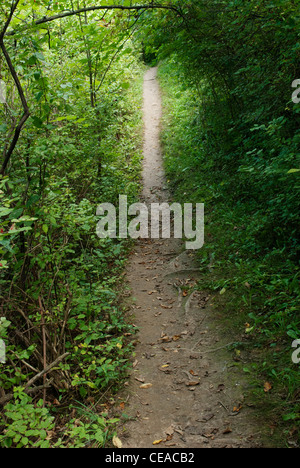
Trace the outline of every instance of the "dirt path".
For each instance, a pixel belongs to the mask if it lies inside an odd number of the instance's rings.
[[[248,386],[234,366],[232,353],[227,350],[228,341],[223,337],[208,294],[199,292],[191,294],[196,281],[200,279],[193,252],[185,252],[181,240],[163,240],[139,241],[132,256],[127,269],[127,278],[134,298],[132,308],[136,324],[140,329],[131,378],[121,397],[124,412],[129,416],[129,421],[119,428],[119,432],[124,448],[153,448],[154,441],[161,441],[156,447],[194,448],[255,447],[260,445],[260,431],[254,419],[254,411],[244,398]],[[159,138],[160,131],[161,101],[159,87],[156,77],[157,69],[151,69],[146,73],[144,88],[144,112],[145,126],[144,149],[144,185],[143,198],[147,203],[170,201],[170,195],[166,189]]]

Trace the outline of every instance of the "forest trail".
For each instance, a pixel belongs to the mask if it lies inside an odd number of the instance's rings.
[[[134,299],[131,306],[135,322],[140,330],[130,379],[119,397],[123,411],[128,417],[128,421],[121,424],[117,433],[125,448],[240,448],[253,448],[261,446],[261,428],[255,416],[255,408],[248,404],[246,396],[248,384],[242,373],[234,364],[233,353],[228,350],[228,338],[222,336],[219,323],[212,305],[213,298],[205,292],[192,292],[194,284],[201,279],[195,259],[195,252],[185,251],[182,240],[138,240],[127,267],[127,279]],[[170,202],[170,195],[166,187],[160,143],[160,125],[162,106],[156,68],[152,68],[145,74],[144,91],[144,110],[145,132],[144,140],[143,201],[147,203],[156,202]]]

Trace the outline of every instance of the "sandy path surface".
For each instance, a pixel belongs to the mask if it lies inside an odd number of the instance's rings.
[[[184,251],[184,242],[177,240],[142,240],[138,241],[127,268],[127,280],[132,291],[133,301],[132,309],[136,324],[140,329],[131,376],[127,385],[119,398],[125,403],[125,412],[130,420],[120,426],[118,433],[125,448],[224,448],[255,447],[260,446],[260,428],[255,417],[255,410],[247,401],[247,384],[241,371],[236,368],[232,353],[228,349],[228,338],[224,337],[211,303],[213,299],[205,292],[194,291],[194,287],[202,276],[197,270],[194,251]],[[145,131],[144,142],[143,201],[148,203],[155,202],[170,202],[170,195],[166,187],[159,136],[162,111],[160,90],[156,77],[157,69],[153,68],[146,73],[144,87],[144,111]]]

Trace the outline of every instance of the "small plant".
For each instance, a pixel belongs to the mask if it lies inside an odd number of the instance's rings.
[[[68,423],[64,438],[66,442],[59,440],[55,447],[62,447],[63,444],[67,444],[67,448],[103,448],[106,444],[108,438],[111,437],[111,429],[118,421],[117,419],[109,420],[105,419],[105,417],[96,415],[91,415],[83,420],[72,420]]]
[[[218,117],[215,100],[210,101],[210,94],[203,77],[196,87],[191,85],[192,73],[190,56],[188,60],[188,76],[178,74],[178,52],[160,65],[159,74],[163,90],[165,112],[162,136],[164,149],[166,171],[176,202],[205,201],[206,219],[206,244],[197,256],[203,272],[198,289],[211,291],[225,329],[235,337],[243,335],[243,343],[247,345],[247,360],[243,369],[254,382],[252,395],[259,400],[266,413],[266,394],[270,399],[270,411],[279,413],[284,424],[292,420],[295,427],[295,435],[299,429],[299,366],[291,361],[291,342],[299,338],[300,323],[299,314],[300,283],[299,258],[299,208],[297,204],[299,191],[298,172],[294,169],[299,153],[299,133],[285,140],[281,136],[289,124],[292,129],[296,121],[280,116],[263,117],[268,124],[260,126],[247,122],[245,133],[241,122],[236,123],[239,132],[235,134],[234,127],[227,132],[228,139],[225,143],[219,132],[223,125],[222,121],[226,109]],[[262,381],[272,382],[272,392],[263,390]],[[203,95],[199,104],[198,90]],[[240,136],[244,136],[243,145],[240,144]],[[193,76],[197,84],[197,74]],[[283,394],[286,404],[282,403]]]
[[[50,448],[50,441],[49,432],[54,429],[54,417],[50,416],[48,409],[43,407],[43,402],[41,399],[35,406],[30,396],[26,395],[21,387],[14,389],[14,401],[6,405],[3,417],[0,421],[0,424],[3,428],[3,433],[0,437],[0,448]]]

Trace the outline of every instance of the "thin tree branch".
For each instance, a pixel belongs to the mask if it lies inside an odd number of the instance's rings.
[[[17,1],[12,3],[12,4],[10,13],[8,18],[0,34],[0,42],[2,42],[8,28],[19,3],[19,0],[15,0]]]
[[[24,392],[29,395],[34,394],[45,388],[50,388],[51,386],[51,379],[44,387],[44,385],[28,389]],[[7,403],[14,398],[15,395],[13,394],[7,394],[7,395],[0,399],[0,406],[4,406]]]
[[[109,11],[110,10],[133,10],[137,11],[154,10],[159,9],[173,11],[178,15],[183,16],[179,9],[172,5],[164,5],[152,3],[145,5],[130,6],[118,5],[102,5],[82,8],[75,10],[67,11],[51,16],[42,18],[33,22],[32,24],[18,30],[7,32],[20,0],[16,0],[12,5],[9,16],[0,34],[0,47],[5,57],[8,66],[17,88],[22,104],[24,111],[24,113],[15,131],[10,147],[5,153],[4,160],[0,171],[0,175],[4,175],[13,152],[18,142],[22,130],[26,122],[30,116],[30,112],[23,90],[22,86],[4,43],[4,37],[11,36],[28,29],[32,26],[36,26],[52,22],[56,20],[74,16],[82,13],[86,13],[101,10]]]
[[[71,354],[70,353],[66,353],[56,359],[53,363],[49,365],[45,368],[40,373],[35,376],[27,383],[25,387],[25,391],[26,391],[38,380],[46,374],[48,373],[62,361],[67,357]]]
[[[24,113],[20,121],[15,130],[14,136],[10,145],[7,151],[4,151],[4,160],[0,171],[0,175],[4,175],[8,164],[12,154],[16,146],[20,136],[22,129],[29,117],[30,113],[26,98],[20,81],[17,73],[14,67],[9,54],[5,46],[4,41],[4,37],[19,3],[19,0],[12,4],[11,11],[9,16],[0,34],[0,47],[7,63],[9,69],[17,88],[19,96],[20,97]]]
[[[49,382],[45,382],[44,385],[36,387],[31,388],[34,383],[46,374],[48,373],[67,357],[71,354],[69,353],[65,353],[65,354],[57,358],[53,363],[48,366],[42,371],[32,378],[26,385],[24,389],[25,394],[30,394],[35,393],[41,390],[45,390],[45,389],[50,387],[51,385],[51,379]],[[14,394],[9,394],[0,399],[0,406],[4,405],[14,397]]]
[[[86,13],[101,10],[133,10],[137,11],[144,10],[155,10],[157,9],[173,11],[182,17],[182,14],[178,8],[172,5],[164,5],[152,3],[147,5],[139,5],[135,6],[133,5],[129,6],[119,5],[102,5],[97,6],[97,5],[89,7],[77,9],[77,10],[66,11],[52,16],[46,17],[46,16],[38,20],[33,21],[32,23],[25,28],[18,30],[11,31],[5,35],[8,36],[12,36],[19,32],[23,31],[24,29],[28,29],[33,26],[36,26],[52,22],[56,20],[74,16],[82,13]]]

